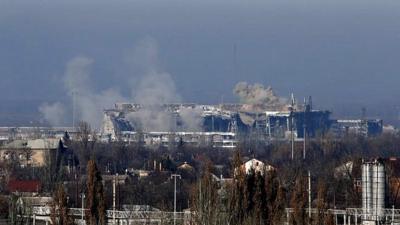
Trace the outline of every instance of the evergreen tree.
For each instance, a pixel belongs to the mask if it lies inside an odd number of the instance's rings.
[[[253,197],[255,193],[255,172],[252,168],[248,174],[246,174],[245,193],[244,206],[246,214],[250,214],[254,208],[254,199]]]
[[[267,199],[268,219],[267,224],[281,225],[282,219],[282,217],[285,211],[286,195],[286,191],[281,185],[277,176],[277,175],[276,171],[269,171],[266,175],[266,187]]]
[[[268,204],[267,192],[266,171],[258,171],[250,170],[246,175],[246,172],[242,165],[240,154],[236,151],[233,161],[234,180],[229,188],[228,211],[229,216],[228,217],[229,224],[234,224],[245,225],[250,224],[255,225],[268,224]]]
[[[94,160],[88,160],[87,171],[88,176],[87,185],[87,195],[86,204],[88,208],[88,211],[86,215],[86,223],[89,225],[106,225],[106,210],[104,192],[101,175]]]
[[[285,212],[285,207],[286,193],[283,187],[279,186],[277,192],[276,198],[274,202],[270,202],[268,203],[272,205],[270,213],[270,224],[273,225],[281,225],[282,223],[282,217]]]
[[[240,152],[236,151],[233,159],[232,164],[233,178],[234,176],[233,183],[227,188],[229,189],[228,194],[229,194],[228,199],[228,209],[227,211],[229,215],[228,218],[228,224],[242,224],[244,220],[245,211],[244,210],[244,203],[245,189],[246,175],[244,171],[241,167],[242,163]]]
[[[264,175],[259,172],[257,172],[255,176],[254,188],[255,188],[254,194],[253,197],[254,207],[253,211],[254,211],[253,215],[255,216],[255,224],[266,224],[268,221],[268,211],[267,196],[265,183],[265,179]]]

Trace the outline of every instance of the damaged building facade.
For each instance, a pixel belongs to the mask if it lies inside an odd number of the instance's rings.
[[[256,105],[240,104],[203,105],[195,104],[166,104],[155,107],[147,107],[139,104],[125,103],[116,103],[114,109],[105,110],[102,126],[101,135],[103,141],[117,141],[141,143],[145,145],[174,146],[182,144],[197,146],[207,146],[229,148],[237,147],[238,138],[249,135],[258,135],[267,141],[278,140],[287,140],[292,137],[297,140],[306,138],[314,138],[329,132],[338,137],[353,133],[358,135],[369,136],[379,135],[382,131],[383,124],[381,120],[362,119],[358,120],[343,120],[331,119],[331,111],[312,109],[311,98],[299,107],[294,101],[283,108],[278,109],[271,109],[260,107]]]

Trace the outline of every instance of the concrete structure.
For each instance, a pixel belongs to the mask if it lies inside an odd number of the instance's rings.
[[[146,132],[148,133],[140,132],[133,132],[125,131],[121,133],[119,140],[128,143],[139,143],[148,146],[161,147],[175,147],[181,145],[198,147],[205,146],[203,147],[228,148],[235,148],[237,145],[236,134],[231,132]]]
[[[114,109],[105,110],[101,136],[104,141],[130,140],[127,136],[138,133],[143,133],[142,140],[132,140],[138,142],[142,142],[147,145],[158,144],[155,138],[151,137],[159,134],[172,133],[186,136],[180,140],[190,144],[196,143],[199,135],[205,137],[212,133],[227,134],[232,133],[238,136],[251,136],[261,140],[281,140],[311,138],[331,132],[338,138],[349,133],[367,136],[379,135],[383,129],[382,120],[338,120],[330,118],[331,112],[324,110],[316,110],[312,108],[311,98],[302,105],[298,105],[293,98],[292,103],[278,109],[264,108],[256,106],[241,104],[201,105],[188,103],[182,104],[165,104],[155,107],[147,108],[139,104],[117,103]],[[160,118],[164,119],[156,122],[163,124],[161,127],[145,126],[146,122],[141,120],[156,120]],[[153,114],[154,118],[148,117],[143,118],[143,114]],[[190,127],[187,123],[192,123]]]
[[[366,137],[371,136],[375,136],[380,135],[383,131],[383,121],[379,119],[356,119],[352,120],[337,120],[333,121],[332,126],[332,130],[336,135],[341,136],[350,134],[361,135]]]
[[[0,127],[0,142],[6,143],[15,140],[26,140],[30,139],[51,138],[62,138],[67,131],[71,137],[71,138],[75,138],[76,130],[72,127]]]

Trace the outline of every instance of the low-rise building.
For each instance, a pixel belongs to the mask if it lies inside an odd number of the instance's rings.
[[[44,139],[24,140],[16,140],[6,144],[0,147],[0,162],[14,162],[18,163],[23,167],[28,166],[39,167],[43,166],[56,156],[57,151],[62,151],[66,149],[61,139],[55,138],[48,138]]]

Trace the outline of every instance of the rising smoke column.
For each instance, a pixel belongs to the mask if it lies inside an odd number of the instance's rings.
[[[176,119],[174,115],[166,110],[164,106],[165,104],[179,101],[180,97],[176,93],[175,86],[170,75],[167,73],[156,73],[153,70],[153,73],[149,74],[142,78],[136,90],[136,94],[134,98],[135,103],[138,103],[142,105],[142,109],[140,111],[128,114],[128,118],[141,129],[145,131],[176,131]]]
[[[182,129],[183,131],[196,132],[203,131],[203,128],[202,130],[204,120],[202,116],[203,112],[203,109],[196,107],[194,108],[183,108],[179,111],[179,115],[182,122]]]
[[[100,127],[102,116],[103,118],[103,110],[107,108],[111,108],[117,101],[126,101],[115,88],[111,88],[103,90],[98,93],[95,91],[91,85],[91,68],[95,60],[85,57],[76,57],[68,62],[64,76],[64,85],[70,97],[75,100],[76,109],[78,120],[82,120],[90,123],[93,127],[98,128]]]
[[[43,103],[43,104],[39,106],[39,111],[45,120],[54,126],[59,126],[64,124],[65,122],[65,108],[63,104],[59,102],[56,102],[51,104],[49,103]]]
[[[160,68],[159,63],[157,42],[152,38],[148,38],[143,39],[136,44],[132,54],[128,58],[128,63],[135,69],[135,73],[127,75],[125,82],[133,80],[132,96],[133,102],[138,103],[142,105],[142,109],[137,112],[130,113],[126,117],[137,127],[145,131],[176,131],[176,116],[165,110],[165,104],[181,102],[181,98],[176,89],[175,83],[171,75]],[[96,91],[92,86],[91,70],[94,63],[93,59],[81,55],[70,60],[66,65],[65,71],[63,75],[63,86],[71,100],[71,102],[75,101],[76,122],[82,120],[90,123],[95,128],[99,128],[103,117],[103,110],[113,108],[113,105],[118,102],[131,102],[122,96],[117,88],[111,88],[101,91]],[[64,116],[68,113],[72,114],[72,109],[66,111],[66,107],[60,102],[56,102],[51,104],[45,103],[40,106],[39,110],[45,119],[54,126],[60,125],[64,120]],[[197,109],[196,110],[183,111],[182,120],[185,126],[193,130],[199,130],[198,124],[201,116]]]
[[[110,88],[102,91],[98,93],[93,90],[91,76],[91,68],[94,60],[83,56],[79,56],[72,59],[66,64],[66,68],[63,77],[63,83],[66,91],[72,102],[75,101],[76,121],[85,121],[91,124],[95,128],[99,128],[102,120],[104,109],[112,107],[115,102],[124,101],[124,99],[116,89]],[[53,126],[61,125],[61,121],[65,121],[64,117],[66,114],[65,106],[59,102],[51,104],[47,103],[43,104],[39,107],[39,110],[45,119]],[[72,114],[72,109],[68,111]]]
[[[140,69],[143,75],[137,86],[134,90],[133,97],[135,103],[141,104],[143,108],[137,112],[129,113],[127,117],[136,127],[144,131],[176,131],[176,117],[171,112],[167,112],[164,106],[164,104],[181,102],[181,98],[177,92],[172,76],[168,73],[163,71],[160,67],[158,61],[158,49],[157,42],[151,38],[145,38],[136,45],[132,55],[133,64]]]

